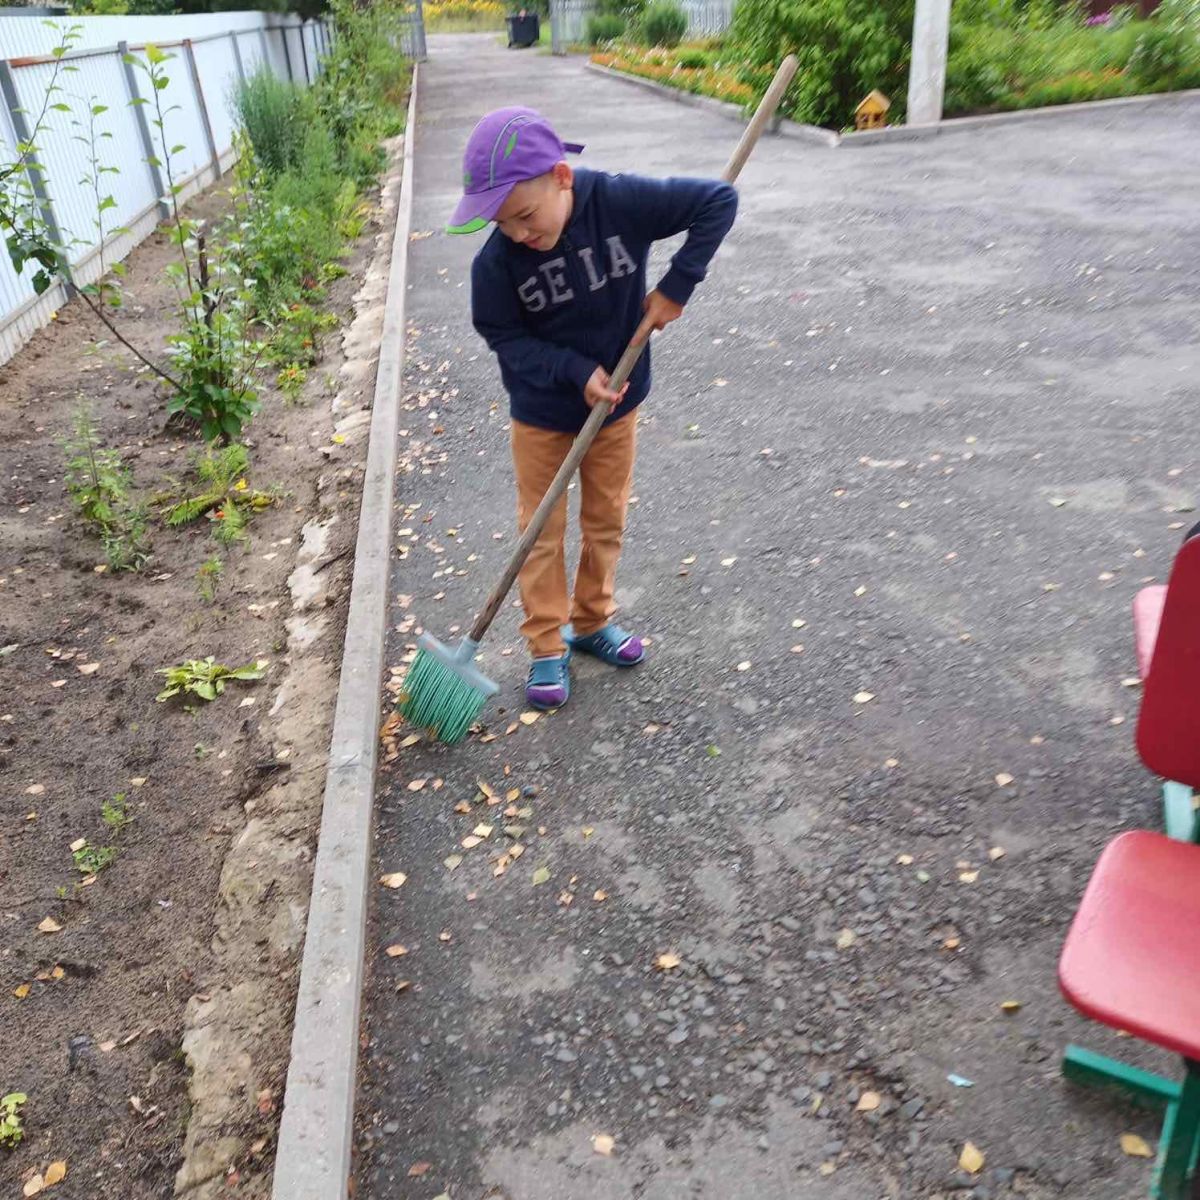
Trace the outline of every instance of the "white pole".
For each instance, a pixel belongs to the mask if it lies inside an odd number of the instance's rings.
[[[940,122],[942,116],[951,6],[951,0],[916,0],[906,120],[908,124],[931,124]]]

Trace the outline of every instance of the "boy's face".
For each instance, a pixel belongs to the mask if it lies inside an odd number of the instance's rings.
[[[556,246],[571,215],[573,206],[573,171],[567,163],[561,161],[548,174],[517,184],[511,191],[495,219],[502,233],[515,242],[539,251],[550,251]]]

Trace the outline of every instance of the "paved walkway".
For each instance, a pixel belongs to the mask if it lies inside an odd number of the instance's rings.
[[[829,151],[772,138],[742,175],[743,212],[708,284],[658,348],[621,589],[628,623],[654,638],[654,660],[630,679],[581,663],[570,708],[515,731],[524,666],[511,610],[487,644],[486,669],[505,686],[486,741],[405,749],[380,779],[378,870],[408,872],[406,887],[377,896],[360,1129],[360,1199],[709,1200],[971,1196],[1124,1200],[1144,1193],[1150,1167],[1119,1152],[1122,1131],[1156,1138],[1154,1121],[1060,1084],[1056,1061],[1066,1040],[1137,1053],[1076,1018],[1055,993],[1056,951],[1096,852],[1121,827],[1158,824],[1156,785],[1133,759],[1129,602],[1144,577],[1163,577],[1195,496],[1200,103],[1178,101],[872,149]],[[587,147],[590,166],[716,175],[739,134],[738,126],[586,72],[580,60],[504,51],[491,37],[431,38],[416,146],[416,219],[410,311],[413,332],[390,661],[399,665],[413,636],[406,612],[442,635],[469,620],[500,568],[514,521],[504,399],[492,360],[468,324],[468,265],[478,242],[438,233],[456,200],[460,150],[475,118],[500,103],[532,102]],[[524,856],[501,878],[492,876],[505,825],[523,826]],[[970,1139],[988,1156],[977,1181],[957,1174],[958,1151]],[[479,779],[521,812],[472,805]],[[458,848],[479,822],[496,826],[483,846]]]

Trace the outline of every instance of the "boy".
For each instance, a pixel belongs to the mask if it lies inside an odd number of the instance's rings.
[[[678,318],[736,216],[737,196],[731,185],[712,181],[615,176],[570,167],[564,156],[583,147],[562,143],[547,120],[533,110],[513,106],[487,114],[471,134],[464,157],[464,192],[448,231],[469,234],[494,222],[497,228],[474,259],[472,271],[472,323],[497,356],[509,398],[520,527],[523,531],[594,405],[605,401],[616,406],[580,466],[582,551],[569,608],[564,549],[567,504],[564,496],[518,575],[526,621],[521,626],[533,660],[525,689],[528,702],[538,709],[558,708],[570,697],[569,661],[573,650],[591,654],[618,668],[633,667],[646,657],[642,641],[613,622],[615,578],[633,472],[638,407],[651,386],[648,347],[619,396],[609,388],[610,372],[640,325],[646,336]],[[652,242],[686,231],[689,235],[656,288],[646,295],[646,264]]]

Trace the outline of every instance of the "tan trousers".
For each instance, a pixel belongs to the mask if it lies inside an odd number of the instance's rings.
[[[581,501],[580,520],[582,544],[572,601],[568,602],[564,541],[567,516],[567,496],[562,497],[519,574],[519,587],[526,618],[521,628],[533,657],[559,655],[566,650],[559,628],[570,620],[577,636],[586,636],[605,626],[617,611],[614,596],[616,570],[622,543],[635,459],[637,411],[601,429],[580,466]],[[512,449],[517,486],[519,527],[523,532],[572,445],[574,436],[512,421]]]

